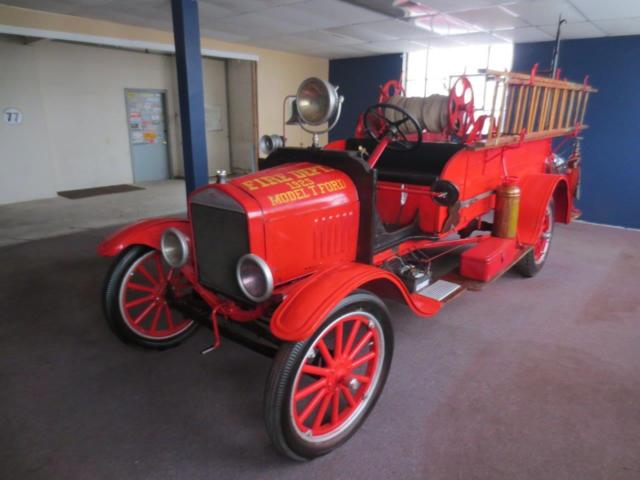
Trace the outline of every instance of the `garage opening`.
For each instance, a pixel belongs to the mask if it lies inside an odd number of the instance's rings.
[[[1,183],[0,204],[53,197],[60,192],[179,179],[184,178],[177,80],[174,54],[166,52],[53,40],[43,40],[27,43],[18,35],[1,35],[0,47],[6,74],[17,79],[3,81],[3,94],[18,106],[27,105],[20,126],[13,128],[16,134],[6,147],[11,150],[13,141],[20,156],[28,156],[29,166],[16,159]],[[231,173],[242,173],[255,169],[257,137],[256,61],[203,56],[203,68],[208,170],[212,177],[219,169]],[[18,186],[26,172],[30,184]]]

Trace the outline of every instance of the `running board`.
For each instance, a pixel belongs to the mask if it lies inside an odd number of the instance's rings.
[[[444,280],[437,280],[437,281],[417,292],[418,295],[425,297],[434,299],[442,303],[445,303],[453,298],[457,293],[461,293],[463,288],[462,285]]]
[[[413,294],[415,296],[436,300],[443,304],[447,303],[465,291],[479,291],[484,287],[492,283],[513,267],[531,250],[531,247],[520,247],[512,262],[505,266],[499,274],[487,282],[475,280],[461,276],[458,270],[445,275],[430,285]]]

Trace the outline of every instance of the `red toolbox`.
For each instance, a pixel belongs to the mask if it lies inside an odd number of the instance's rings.
[[[485,240],[481,241],[478,245],[463,252],[461,256],[460,273],[462,276],[476,280],[484,281],[488,281],[494,278],[512,263],[518,251],[515,239],[510,239],[490,237]]]

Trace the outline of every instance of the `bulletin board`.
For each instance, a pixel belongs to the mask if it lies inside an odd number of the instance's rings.
[[[126,95],[127,103],[128,125],[131,137],[131,143],[134,145],[166,143],[166,128],[164,114],[163,94],[160,92],[147,92],[127,91]]]

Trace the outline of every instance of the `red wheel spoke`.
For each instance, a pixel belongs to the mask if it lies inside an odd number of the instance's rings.
[[[319,367],[307,364],[305,364],[302,369],[302,373],[303,373],[316,376],[325,376],[327,375],[329,371],[327,368]]]
[[[159,254],[155,254],[153,257],[154,259],[157,271],[157,276],[159,281],[161,282],[165,280],[166,278],[162,264]]]
[[[334,355],[337,359],[342,355],[343,347],[343,336],[344,332],[343,323],[342,321],[337,323],[334,333],[335,337],[334,350]]]
[[[359,319],[356,318],[353,326],[343,351],[348,352],[350,351],[354,341],[360,328],[361,323]]]
[[[158,331],[157,330],[158,321],[162,312],[162,309],[157,304],[157,308],[152,320],[151,325],[149,329],[152,332]]]
[[[366,384],[370,383],[371,380],[370,377],[364,376],[365,375],[351,374],[352,378],[355,378],[358,382],[362,384]]]
[[[120,286],[120,310],[124,320],[133,332],[146,338],[161,340],[173,338],[184,332],[193,325],[193,321],[173,312],[167,304],[163,292],[169,285],[173,288],[179,283],[184,282],[185,287],[191,285],[179,269],[170,269],[163,263],[159,252],[154,250],[143,254],[128,270]]]
[[[314,421],[312,425],[312,429],[318,429],[322,425],[324,418],[329,406],[332,396],[333,395],[325,394],[325,395],[318,411],[316,414]]]
[[[328,365],[331,366],[334,364],[334,360],[326,345],[323,338],[318,341],[317,346],[323,358]]]
[[[155,288],[148,286],[132,282],[127,283],[127,288],[130,289],[138,291],[142,291],[151,293],[155,293]]]
[[[352,363],[352,369],[356,369],[370,360],[376,357],[376,351],[372,351],[359,358]]]
[[[151,309],[158,307],[158,304],[155,302],[151,302],[133,321],[133,323],[137,325],[138,324],[153,310]]]
[[[174,330],[174,325],[173,321],[172,314],[167,304],[165,303],[163,306],[167,318],[168,328],[172,330],[173,328]]]
[[[339,416],[340,394],[340,390],[338,389],[333,393],[332,398],[331,423],[335,425],[336,424],[338,423]]]
[[[347,401],[352,408],[356,403],[351,392],[348,387],[344,386],[345,385],[340,385],[340,387]]]
[[[322,378],[304,388],[296,393],[294,399],[296,402],[301,400],[305,398],[309,395],[326,386],[327,382],[327,378]]]
[[[147,295],[128,302],[123,305],[127,308],[131,308],[135,306],[139,305],[143,303],[152,301],[154,299],[154,295]]]
[[[313,399],[312,399],[299,416],[299,422],[302,423],[307,419],[323,398],[327,393],[325,389],[319,391]]]
[[[356,356],[364,347],[370,340],[373,336],[373,333],[370,329],[361,339],[351,352],[348,353],[349,357],[349,359],[353,360]]]
[[[139,271],[153,284],[151,285],[157,286],[158,284],[158,280],[153,277],[142,263],[138,266],[138,271]]]
[[[175,270],[174,268],[170,268],[166,276],[166,281],[167,283],[171,282],[175,274]]]

